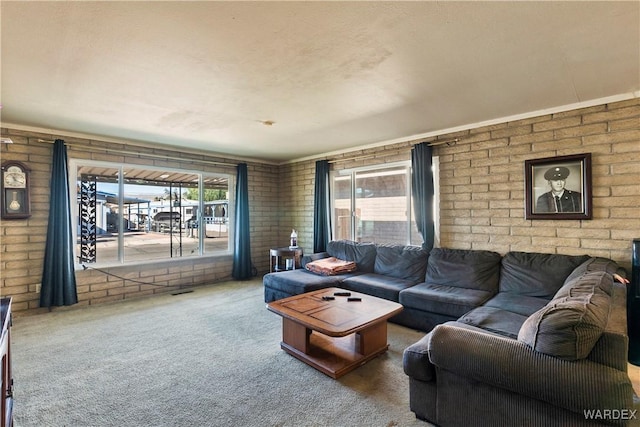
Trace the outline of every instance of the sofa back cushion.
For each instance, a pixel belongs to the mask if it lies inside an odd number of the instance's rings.
[[[509,252],[503,257],[501,266],[499,288],[501,292],[508,292],[523,295],[551,299],[564,283],[565,279],[571,274],[574,269],[590,258],[586,255],[582,256],[575,256],[555,254],[517,252]]]
[[[496,292],[498,288],[501,255],[495,252],[480,250],[470,250],[439,248],[433,248],[429,254],[426,275],[425,279],[427,283]]]
[[[330,256],[347,261],[354,261],[357,266],[357,270],[361,272],[370,273],[374,272],[374,267],[376,256],[376,245],[372,243],[359,243],[347,240],[339,240],[335,241],[330,241],[327,246],[327,252]]]
[[[417,246],[391,245],[378,245],[376,249],[377,250],[374,268],[374,273],[412,281],[417,284],[424,280],[428,256],[428,252],[422,248]]]
[[[597,257],[589,258],[589,259],[577,267],[566,279],[561,289],[557,292],[555,297],[562,296],[560,293],[566,293],[580,281],[592,274],[604,271],[611,275],[619,271],[619,266],[613,261],[609,259]],[[611,276],[609,280],[604,280],[600,282],[600,286],[608,295],[612,296],[612,290],[613,280]]]
[[[554,295],[554,299],[573,296],[578,296],[582,294],[589,293],[594,286],[598,287],[609,296],[612,296],[613,288],[613,276],[609,274],[601,274],[604,272],[590,271],[586,271],[580,277],[575,277],[571,280],[566,282]]]
[[[587,292],[588,285],[580,287],[580,291],[573,296],[554,298],[544,307],[533,314],[522,324],[518,336],[518,340],[528,345],[535,350],[542,353],[567,360],[577,360],[586,358],[590,353],[599,339],[606,327],[611,307],[611,298],[596,284],[592,284]],[[603,279],[607,274],[601,271],[600,275]]]

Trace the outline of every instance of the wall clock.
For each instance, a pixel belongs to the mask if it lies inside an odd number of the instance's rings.
[[[2,164],[2,180],[0,181],[1,189],[1,215],[3,219],[21,219],[30,217],[29,182],[29,170],[23,163],[16,161],[7,161]]]

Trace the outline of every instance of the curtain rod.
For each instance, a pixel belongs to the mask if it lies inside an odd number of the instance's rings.
[[[228,162],[220,162],[187,158],[176,157],[150,153],[143,153],[124,150],[103,148],[87,148],[80,145],[65,142],[65,145],[72,147],[75,150],[87,152],[103,152],[107,154],[115,153],[119,154],[159,159],[180,161],[184,162],[199,163],[210,165],[222,165],[232,167],[237,166],[238,163]],[[38,139],[37,141],[43,143],[48,143],[53,144],[55,140]]]
[[[367,155],[357,156],[346,158],[342,158],[328,161],[330,164],[339,162],[359,160],[375,157],[378,154],[371,154]],[[453,146],[460,140],[457,138],[454,139],[445,141],[434,141],[426,144],[429,146],[437,146],[442,145]]]

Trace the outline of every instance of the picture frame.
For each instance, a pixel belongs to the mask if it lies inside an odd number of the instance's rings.
[[[0,217],[3,219],[25,219],[31,217],[30,196],[30,180],[29,178],[30,170],[25,164],[18,161],[7,161],[2,163],[1,169],[0,190]]]
[[[525,160],[525,220],[587,220],[592,219],[592,190],[591,153],[578,154],[529,160]]]

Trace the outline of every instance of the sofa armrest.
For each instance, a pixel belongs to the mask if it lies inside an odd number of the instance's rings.
[[[516,340],[487,333],[479,328],[455,322],[449,322],[438,326],[430,333],[429,346],[429,358],[436,367],[486,384],[550,403],[580,414],[589,409],[628,409],[633,408],[634,391],[627,373],[616,369],[587,360],[567,361],[537,352],[525,344]]]
[[[417,342],[406,348],[403,353],[403,367],[405,374],[412,378],[426,382],[435,380],[435,369],[428,356],[429,342],[431,335],[428,334]]]

